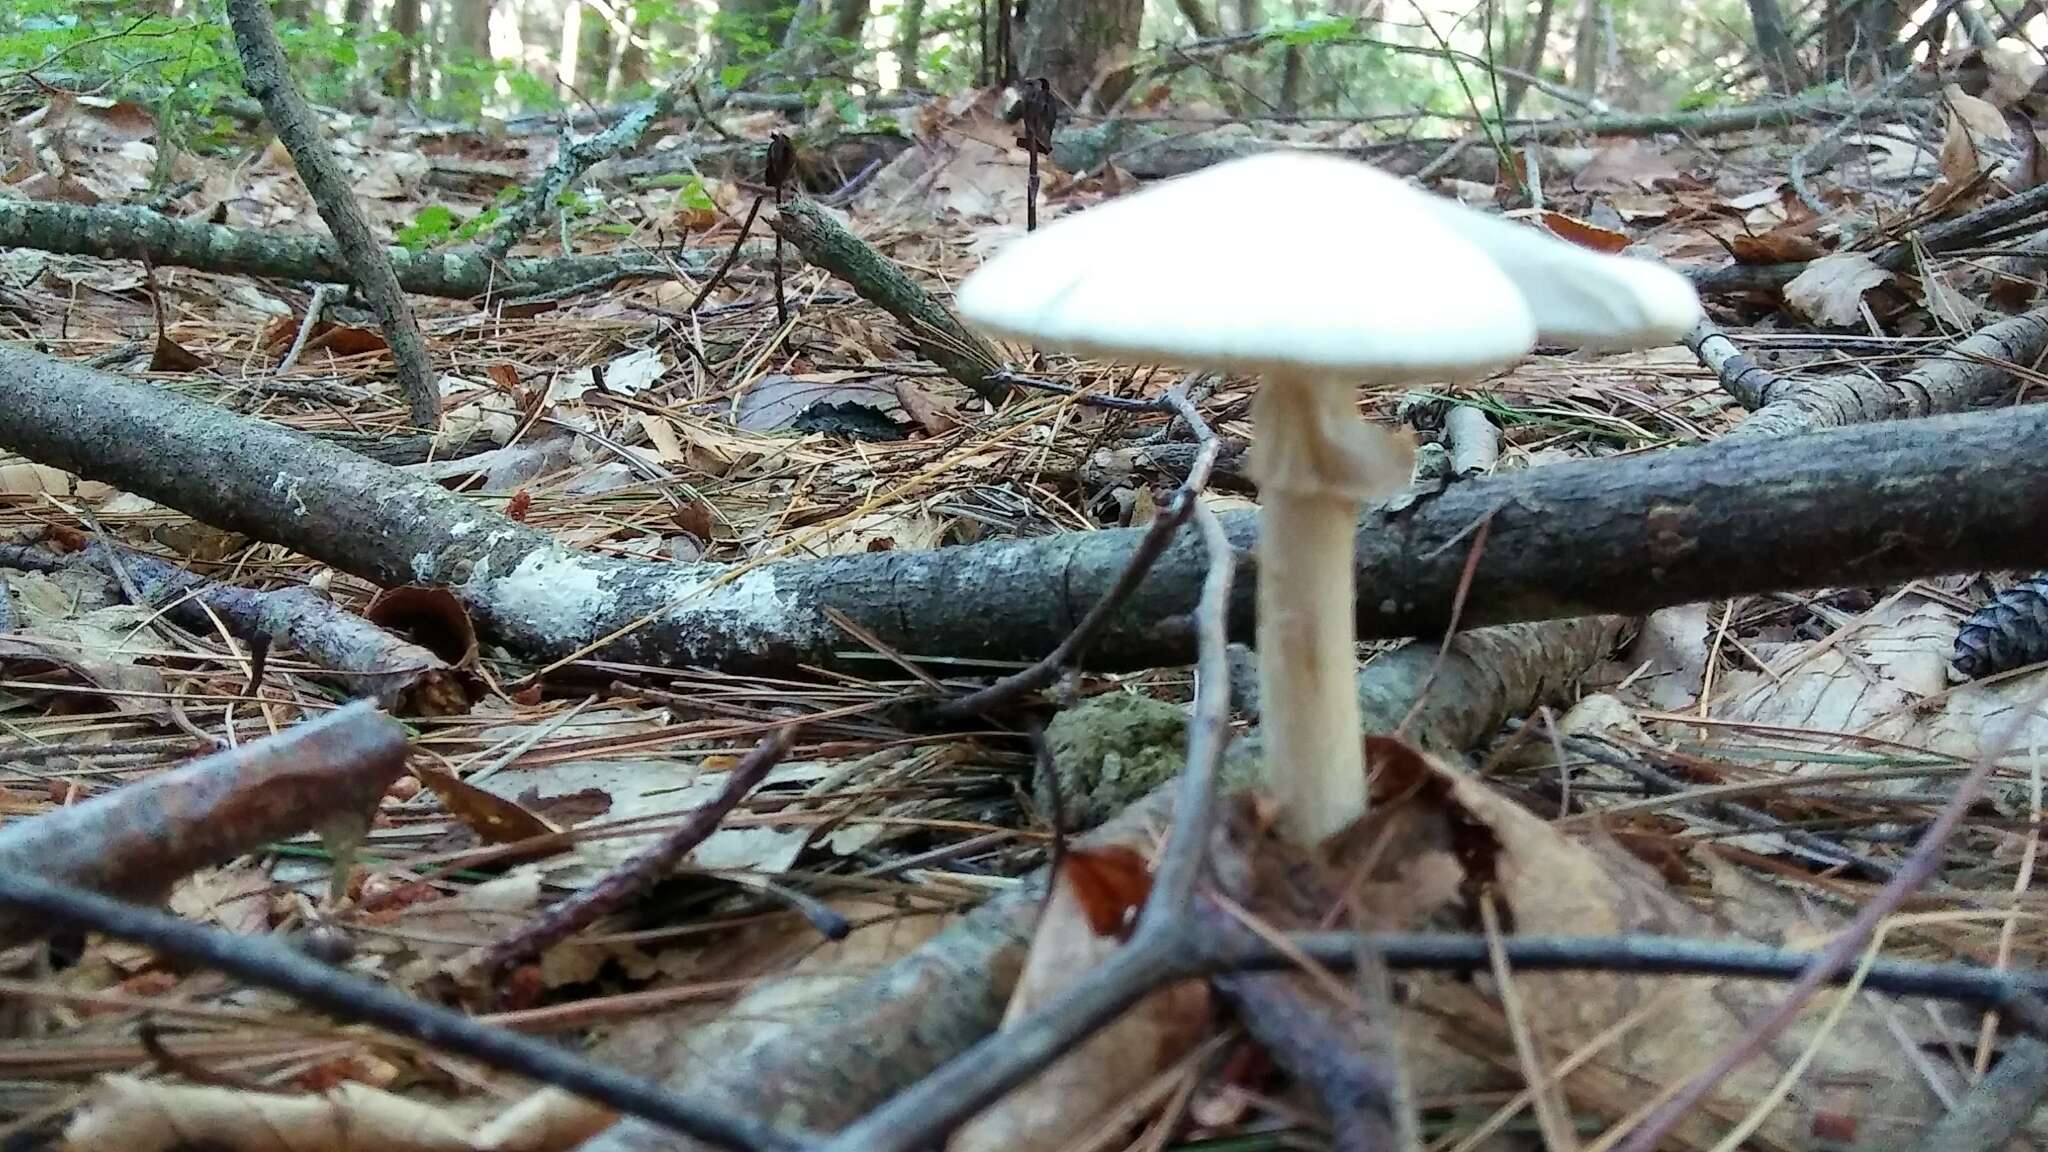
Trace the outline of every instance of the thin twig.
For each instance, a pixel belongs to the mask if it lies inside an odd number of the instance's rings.
[[[2001,759],[2048,694],[2046,680],[1992,742],[1985,747],[1970,771],[1959,780],[1954,793],[1897,873],[1811,963],[1772,1012],[1649,1115],[1619,1147],[1619,1152],[1654,1152],[1668,1132],[1715,1090],[1727,1076],[1760,1053],[1805,1007],[1817,990],[1843,971],[1869,943],[1885,919],[1936,872],[1941,862],[1941,851]]]
[[[766,197],[763,193],[754,198],[731,247],[719,265],[703,283],[685,312],[694,313],[704,302],[710,293],[728,272],[738,257],[742,246],[755,222]],[[778,246],[777,263],[779,268],[780,255]]]
[[[316,285],[310,298],[303,318],[293,341],[286,355],[276,368],[276,375],[288,373],[297,363],[318,323],[333,287],[322,282]]]
[[[1220,442],[1185,393],[1175,387],[1147,409],[1175,412],[1192,430],[1200,447],[1184,481],[1148,527],[1115,582],[1053,651],[1030,666],[966,696],[940,704],[933,714],[942,723],[956,723],[999,709],[1055,682],[1063,670],[1075,663],[1091,641],[1132,596],[1183,525],[1198,508],[1220,449]]]
[[[722,789],[713,799],[689,812],[672,830],[589,886],[555,904],[492,949],[484,961],[484,970],[495,973],[532,959],[640,895],[671,873],[678,862],[717,830],[722,820],[755,788],[784,757],[795,740],[796,725],[775,729],[726,774]]]
[[[1152,893],[1140,917],[1139,930],[1170,929],[1172,921],[1188,917],[1202,872],[1213,816],[1217,772],[1230,739],[1230,674],[1226,625],[1228,603],[1234,575],[1234,556],[1230,542],[1213,510],[1195,500],[1192,515],[1204,543],[1209,563],[1197,611],[1198,641],[1197,691],[1187,739],[1187,766],[1182,775],[1173,830],[1157,868]]]
[[[1229,684],[1226,619],[1235,554],[1213,511],[1197,506],[1192,513],[1203,536],[1209,564],[1197,613],[1200,677],[1189,739],[1189,758],[1171,837],[1154,889],[1130,942],[1043,1010],[993,1034],[839,1133],[820,1152],[910,1152],[938,1144],[945,1135],[1187,968],[1199,951],[1189,944],[1193,899],[1213,822],[1214,780],[1227,743]]]
[[[290,996],[344,1019],[372,1024],[431,1047],[551,1085],[716,1146],[747,1152],[795,1152],[818,1141],[812,1134],[777,1130],[750,1116],[741,1116],[669,1092],[652,1083],[584,1060],[556,1044],[484,1025],[453,1011],[411,999],[379,983],[332,967],[275,941],[198,926],[172,916],[14,870],[0,871],[0,905],[81,931],[92,931],[150,948],[168,957],[214,970]]]

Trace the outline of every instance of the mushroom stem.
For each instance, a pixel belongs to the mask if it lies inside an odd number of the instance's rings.
[[[1256,635],[1268,789],[1277,799],[1282,830],[1291,841],[1311,846],[1342,829],[1366,810],[1360,710],[1355,685],[1353,534],[1360,503],[1350,499],[1292,494],[1267,498],[1261,513]]]
[[[1391,434],[1358,419],[1351,383],[1289,374],[1269,376],[1254,401],[1255,443],[1252,465],[1262,505],[1258,550],[1257,631],[1267,786],[1278,801],[1282,832],[1299,844],[1316,844],[1362,815],[1367,805],[1360,710],[1356,695],[1354,532],[1364,499],[1404,483],[1408,471]]]

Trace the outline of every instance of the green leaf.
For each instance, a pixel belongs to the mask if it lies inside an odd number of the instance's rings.
[[[457,223],[457,219],[452,211],[443,205],[431,204],[422,209],[411,224],[395,233],[398,243],[409,251],[417,252],[445,241],[451,236]]]
[[[750,70],[744,65],[738,64],[729,64],[722,68],[719,74],[719,83],[724,87],[730,89],[737,88],[747,79]]]

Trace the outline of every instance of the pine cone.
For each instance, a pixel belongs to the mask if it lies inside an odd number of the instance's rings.
[[[1975,679],[2023,666],[2048,660],[2048,573],[2030,578],[2001,593],[1966,619],[1959,628],[1951,662],[1964,678]]]

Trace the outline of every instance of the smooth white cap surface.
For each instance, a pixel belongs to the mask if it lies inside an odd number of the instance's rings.
[[[1220,368],[1328,372],[1364,382],[1472,377],[1512,362],[1534,347],[1536,327],[1522,294],[1481,250],[1437,218],[1424,195],[1366,164],[1296,153],[1272,153],[1234,161],[1162,183],[1055,222],[1012,243],[959,286],[955,304],[969,320],[1003,335],[1094,355],[1191,363]]]
[[[1675,271],[1648,260],[1600,253],[1564,240],[1538,228],[1466,207],[1459,202],[1418,192],[1432,205],[1441,221],[1486,252],[1522,293],[1536,322],[1540,343],[1597,349],[1639,348],[1675,343],[1704,316],[1693,284]]]
[[[1606,255],[1428,193],[1360,162],[1278,151],[1230,162],[1161,183],[1050,225],[1015,241],[959,286],[955,303],[968,319],[1001,335],[1104,357],[1171,361],[1223,368],[1327,372],[1363,382],[1469,378],[1511,363],[1542,342],[1589,348],[1643,347],[1675,342],[1702,316],[1697,295],[1684,277],[1649,261]]]

